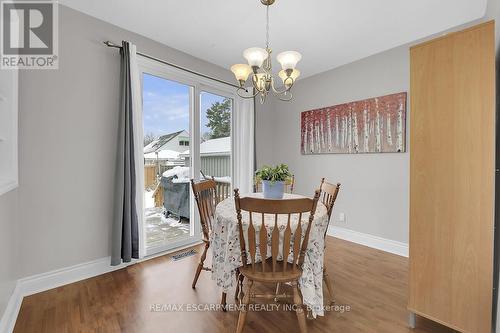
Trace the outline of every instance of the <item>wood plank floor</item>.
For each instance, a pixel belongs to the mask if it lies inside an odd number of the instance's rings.
[[[235,332],[238,312],[203,311],[195,312],[151,312],[151,306],[169,304],[218,304],[220,293],[208,272],[202,272],[196,291],[190,287],[199,254],[174,262],[169,255],[156,258],[113,272],[34,295],[24,299],[15,328],[15,332],[162,332]],[[329,312],[323,317],[308,321],[309,332],[336,332],[340,333],[363,332],[389,333],[396,332],[426,333],[431,332],[454,332],[419,317],[416,330],[407,329],[407,259],[334,238],[328,238],[326,260],[333,280],[337,305],[349,305],[351,310],[347,312]],[[249,312],[244,333],[259,332],[299,332],[295,313],[284,311],[268,312]],[[228,301],[233,302],[234,292],[228,295]]]

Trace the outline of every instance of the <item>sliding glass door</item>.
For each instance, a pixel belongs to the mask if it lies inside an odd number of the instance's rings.
[[[230,195],[233,165],[231,132],[233,119],[234,100],[232,94],[192,77],[149,59],[139,58],[139,64],[141,68],[143,103],[142,125],[144,144],[144,168],[136,175],[143,180],[143,196],[144,210],[142,215],[143,245],[143,252],[146,256],[196,243],[202,238],[198,212],[191,192],[190,179],[215,178],[221,199]]]
[[[190,131],[190,120],[193,106],[191,102],[193,93],[193,86],[167,79],[163,76],[144,72],[142,76],[143,84],[143,116],[144,158],[144,221],[143,225],[144,229],[146,254],[151,254],[187,244],[196,241],[195,228],[192,227],[191,216],[190,190],[191,166],[189,156],[189,147],[191,142]]]
[[[201,109],[200,122],[200,168],[202,176],[212,178],[216,181],[217,187],[217,193],[219,196],[219,201],[231,196],[232,180],[232,140],[231,133],[232,131],[233,99],[227,95],[224,95],[223,94],[206,91],[201,91],[200,96],[200,105]]]

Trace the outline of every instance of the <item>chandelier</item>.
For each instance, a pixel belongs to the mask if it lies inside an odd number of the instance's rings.
[[[296,80],[299,76],[301,72],[295,67],[302,57],[301,54],[295,51],[287,51],[279,53],[276,58],[281,65],[282,69],[278,74],[282,82],[282,87],[276,87],[276,80],[272,72],[271,48],[269,46],[269,6],[273,4],[276,0],[260,0],[262,4],[266,6],[266,48],[253,47],[244,50],[243,57],[247,60],[248,64],[236,64],[231,66],[231,70],[234,74],[236,79],[239,83],[239,87],[236,92],[240,97],[247,98],[253,98],[260,94],[260,101],[262,105],[265,101],[267,96],[271,92],[282,101],[290,101],[293,97],[291,90]],[[244,87],[251,73],[252,87]],[[243,93],[254,87],[254,94],[250,96]]]

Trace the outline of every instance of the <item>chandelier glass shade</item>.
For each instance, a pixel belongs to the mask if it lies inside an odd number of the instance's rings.
[[[272,64],[271,57],[272,51],[269,45],[269,6],[273,4],[275,0],[260,0],[266,7],[266,48],[252,47],[244,50],[243,55],[248,64],[235,64],[230,68],[239,84],[237,92],[240,97],[247,98],[253,98],[259,95],[262,105],[265,101],[267,96],[271,93],[283,101],[290,101],[293,97],[291,90],[295,82],[300,75],[300,71],[296,67],[302,57],[300,53],[295,51],[288,51],[282,52],[277,55],[276,60],[280,63],[282,70],[277,74],[281,80],[276,80],[272,72]],[[246,86],[250,76],[251,86]],[[253,94],[246,94],[253,89]],[[278,85],[277,81],[281,81]]]

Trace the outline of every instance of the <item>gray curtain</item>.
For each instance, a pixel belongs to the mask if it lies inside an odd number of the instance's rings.
[[[111,265],[117,265],[122,262],[130,262],[132,258],[139,258],[139,243],[138,220],[136,201],[136,175],[134,155],[134,132],[133,121],[134,109],[133,92],[131,70],[131,57],[135,57],[135,51],[131,50],[132,46],[129,42],[123,41],[120,52],[121,58],[121,72],[120,79],[121,97],[119,125],[119,134],[117,151],[116,182],[114,195],[115,197],[115,206],[112,236],[112,246]]]

